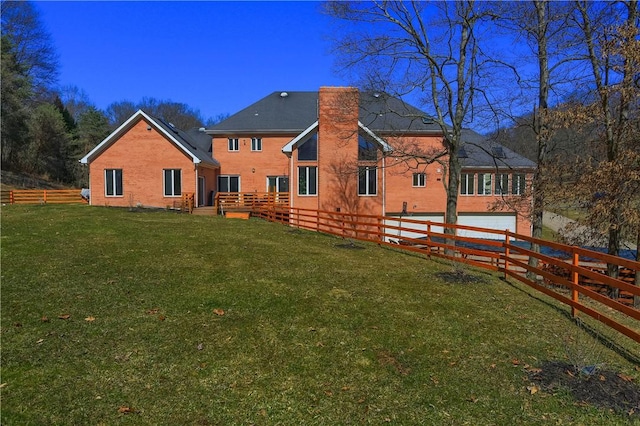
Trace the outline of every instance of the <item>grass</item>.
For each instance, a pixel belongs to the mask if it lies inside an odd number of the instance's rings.
[[[9,206],[2,210],[2,425],[51,424],[191,424],[195,425],[326,424],[628,424],[629,416],[580,404],[565,393],[530,392],[527,371],[549,360],[566,359],[577,342],[596,342],[592,360],[639,380],[638,366],[611,348],[596,341],[571,321],[565,308],[536,295],[517,284],[506,283],[485,272],[466,269],[476,282],[448,283],[437,275],[453,271],[453,265],[368,244],[358,244],[360,249],[341,248],[342,240],[258,220],[243,221],[160,212],[129,212],[125,209],[78,206]],[[618,345],[633,353],[639,349],[620,335]]]

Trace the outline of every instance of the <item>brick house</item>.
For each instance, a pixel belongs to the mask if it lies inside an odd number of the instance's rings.
[[[443,222],[446,203],[446,155],[441,128],[424,113],[396,98],[380,93],[361,92],[353,88],[322,87],[318,92],[274,92],[205,131],[213,138],[212,156],[221,164],[216,189],[221,192],[260,193],[271,191],[289,192],[291,207],[395,217]],[[534,163],[472,131],[465,131],[463,148],[459,156],[463,168],[458,203],[459,224],[511,231],[530,235],[530,221],[526,214],[517,214],[505,201],[518,199],[520,205],[530,206],[530,199],[523,199],[535,167]],[[440,159],[429,164],[415,159],[422,156]]]
[[[209,196],[215,189],[220,164],[210,155],[211,137],[198,129],[187,132],[177,129],[173,125],[139,110],[79,161],[89,166],[90,205],[130,207],[138,206],[153,207],[175,207],[180,204],[183,192],[195,194],[197,205],[201,206],[212,203]]]
[[[173,205],[182,193],[195,193],[198,206],[211,205],[213,193],[263,194],[270,192],[289,193],[289,206],[335,212],[387,216],[387,223],[392,225],[406,218],[443,222],[446,203],[445,189],[447,156],[441,128],[423,112],[397,98],[381,93],[361,92],[354,88],[323,87],[317,92],[274,92],[210,128],[184,132],[140,110],[84,157],[81,162],[90,166],[91,205],[123,206],[138,205],[164,207]],[[462,166],[461,184],[458,205],[458,224],[512,231],[529,236],[531,224],[526,211],[531,204],[526,191],[535,167],[534,163],[472,131],[464,131],[464,143],[459,155]],[[518,214],[506,201],[517,200],[526,214]]]

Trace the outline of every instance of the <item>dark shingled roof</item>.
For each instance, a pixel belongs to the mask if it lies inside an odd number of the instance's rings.
[[[206,146],[205,137],[196,137],[191,130],[188,135],[188,133],[179,129],[171,124],[162,119],[150,115],[145,112],[149,117],[153,119],[156,124],[163,128],[166,132],[170,134],[186,149],[203,163],[219,167],[220,165],[218,161],[212,158],[211,154]],[[211,137],[205,134],[204,135],[209,141],[209,146],[211,143]]]
[[[462,130],[462,147],[467,156],[464,157],[459,155],[462,167],[465,168],[529,168],[534,169],[536,164],[528,159],[503,146],[492,140],[469,129]]]
[[[245,134],[287,134],[298,135],[318,120],[318,92],[295,91],[291,92],[276,91],[208,129],[206,133],[222,135]],[[442,128],[424,112],[400,99],[381,92],[360,92],[360,103],[359,120],[368,129],[381,136],[392,134],[442,134]],[[463,150],[467,156],[460,156],[463,168],[487,168],[492,167],[535,168],[535,163],[471,130],[463,130]],[[495,147],[501,148],[502,152],[494,151]],[[504,154],[498,156],[493,153]]]
[[[318,92],[288,92],[276,91],[208,129],[210,134],[257,133],[288,133],[297,134],[306,129],[318,119]],[[383,93],[361,92],[359,118],[362,123],[371,130],[384,133],[397,132],[439,132],[440,128],[437,124],[428,118],[425,113],[399,99]]]
[[[291,133],[296,134],[301,132],[315,122],[318,118],[317,110],[318,98],[318,92],[285,92],[278,91],[271,94],[208,129],[213,134],[231,134],[236,132],[249,133]]]

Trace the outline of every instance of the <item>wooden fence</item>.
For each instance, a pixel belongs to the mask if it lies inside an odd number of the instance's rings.
[[[451,260],[502,273],[506,278],[511,277],[571,307],[571,312],[574,317],[580,312],[589,316],[640,343],[640,287],[636,281],[640,267],[640,262],[595,251],[533,238],[509,232],[475,227],[414,220],[406,218],[361,215],[272,206],[254,209],[252,214],[257,217],[295,227],[334,235],[355,240],[368,241],[422,254]],[[607,264],[615,265],[620,273],[617,278],[607,276],[605,272]],[[541,246],[541,253],[534,252],[531,248],[532,243]],[[446,228],[454,229],[458,235],[444,234]],[[496,239],[486,239],[486,233],[494,235]]]
[[[5,190],[1,191],[1,202],[4,204],[69,204],[88,203],[88,201],[81,196],[81,189],[54,190],[46,189],[34,189],[32,190]]]
[[[267,207],[289,207],[289,192],[250,192],[246,193],[236,192],[217,192],[214,198],[214,205],[216,212],[223,213],[229,211],[251,211]]]

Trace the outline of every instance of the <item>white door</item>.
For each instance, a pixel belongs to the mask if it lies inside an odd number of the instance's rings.
[[[386,236],[385,241],[394,240],[398,240],[404,238],[420,238],[424,237],[427,230],[427,221],[438,223],[444,223],[444,215],[438,214],[434,214],[432,215],[406,215],[400,216],[396,215],[390,216],[395,218],[385,220],[385,225],[401,228],[402,229],[386,228]],[[442,233],[443,231],[443,226],[431,226],[431,232]]]
[[[515,214],[484,214],[459,214],[458,219],[458,224],[461,225],[485,228],[501,231],[508,230],[512,232],[516,232],[516,218]],[[459,229],[457,235],[466,237],[487,239],[500,240],[504,239],[503,235],[487,232],[483,232]]]

